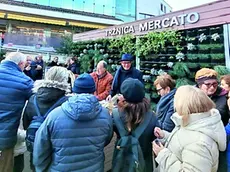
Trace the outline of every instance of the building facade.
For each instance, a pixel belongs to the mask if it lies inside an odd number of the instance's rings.
[[[106,27],[123,23],[120,19],[118,19],[111,15],[100,14],[83,11],[71,10],[71,9],[56,7],[59,5],[52,4],[53,6],[48,6],[45,4],[39,4],[35,1],[28,2],[16,1],[0,0],[0,34],[3,39],[2,43],[3,47],[8,48],[35,50],[50,51],[55,51],[55,48],[61,47],[61,42],[63,41],[63,37],[70,36],[75,33],[83,32],[95,29],[101,29]],[[67,5],[66,4],[63,0],[63,5]],[[49,2],[47,1],[38,1],[41,2]]]

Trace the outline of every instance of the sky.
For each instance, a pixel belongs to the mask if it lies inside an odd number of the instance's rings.
[[[184,9],[200,5],[211,2],[216,1],[214,0],[165,0],[173,9],[173,11],[181,10]]]

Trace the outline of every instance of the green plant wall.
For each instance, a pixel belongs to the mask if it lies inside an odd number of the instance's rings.
[[[113,39],[101,39],[92,41],[78,42],[70,44],[67,39],[68,47],[68,53],[80,57],[81,66],[82,72],[92,72],[99,60],[106,60],[109,65],[109,71],[113,74],[119,66],[119,59],[123,53],[129,53],[140,58],[140,70],[142,71],[145,82],[146,95],[151,99],[153,109],[160,98],[153,86],[153,83],[157,76],[167,72],[176,80],[176,85],[177,87],[188,84],[194,84],[194,77],[197,70],[204,67],[214,68],[222,74],[225,73],[229,73],[225,66],[223,31],[223,26],[214,26],[212,27],[199,28],[181,31],[174,31],[152,32],[140,37],[135,37],[131,35],[125,35],[121,37]],[[225,72],[223,68],[225,68]]]

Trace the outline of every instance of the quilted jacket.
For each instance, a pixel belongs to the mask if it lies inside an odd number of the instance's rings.
[[[22,111],[25,104],[26,100],[28,100],[32,93],[33,81],[21,71],[17,64],[11,61],[3,61],[0,65],[0,121],[0,150],[11,148],[15,146],[17,139],[17,132],[21,116]]]
[[[174,129],[171,134],[165,131],[165,137],[166,141],[164,149],[160,151],[156,159],[159,164],[160,172],[174,172],[178,171],[189,172],[216,172],[218,167],[219,151],[224,151],[226,148],[226,136],[225,129],[221,120],[221,117],[218,110],[213,109],[209,112],[197,114],[191,114],[189,119],[189,123],[186,127],[182,127],[182,118],[176,113],[173,114],[172,119],[176,125]]]
[[[69,98],[68,100],[59,107],[53,110],[48,116],[37,132],[36,135],[33,157],[35,167],[37,172],[47,171],[56,172],[103,172],[104,168],[104,154],[103,149],[111,140],[113,130],[112,127],[112,119],[107,110],[100,105],[97,99],[94,95],[86,94],[80,94]]]
[[[107,96],[108,96],[110,92],[113,79],[113,76],[108,72],[106,72],[104,76],[100,78],[98,76],[96,73],[97,72],[93,72],[92,74],[91,72],[91,75],[93,78],[95,82],[96,87],[96,91],[95,91],[94,95],[97,96],[97,97],[99,101],[104,100],[105,100]]]

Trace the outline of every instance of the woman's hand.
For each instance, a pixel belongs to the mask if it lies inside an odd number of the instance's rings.
[[[165,138],[164,137],[164,133],[159,127],[155,127],[154,131],[154,135],[159,139]]]
[[[164,146],[160,143],[162,142],[156,141],[158,142],[154,141],[152,143],[152,149],[156,156],[158,155],[160,151],[164,149]]]

